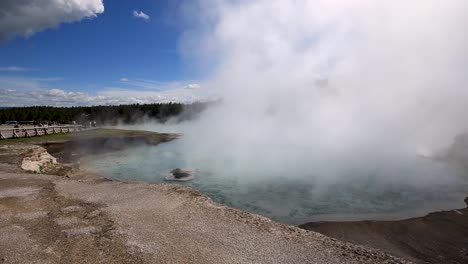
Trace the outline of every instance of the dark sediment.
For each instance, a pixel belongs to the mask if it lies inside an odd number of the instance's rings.
[[[364,221],[342,222],[313,222],[300,225],[301,228],[318,232],[331,237],[345,241],[368,246],[386,251],[394,255],[408,259],[418,263],[468,263],[468,208],[464,208],[458,210],[444,211],[431,213],[423,217],[394,221]],[[464,200],[468,205],[468,197]]]

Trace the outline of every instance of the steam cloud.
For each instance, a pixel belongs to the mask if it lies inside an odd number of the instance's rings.
[[[187,56],[201,62],[198,66],[209,73],[203,86],[222,97],[222,103],[208,111],[197,122],[186,128],[184,143],[191,162],[209,164],[214,172],[232,171],[232,175],[245,179],[249,175],[255,175],[256,180],[264,180],[272,175],[281,175],[287,177],[313,177],[323,182],[331,182],[347,177],[361,177],[380,173],[383,181],[390,182],[404,180],[423,185],[432,180],[444,182],[452,180],[453,174],[440,172],[435,168],[422,167],[411,161],[420,152],[437,149],[451,143],[455,135],[467,131],[466,108],[468,104],[467,74],[468,58],[468,15],[468,2],[463,0],[387,1],[356,0],[352,1],[299,0],[295,1],[271,0],[227,1],[201,1],[187,3],[184,10],[189,14],[197,12],[198,16],[189,18],[190,25],[195,25],[183,35],[181,46]]]
[[[94,17],[104,12],[103,0],[13,0],[2,0],[0,3],[0,41],[13,37],[16,35],[30,36],[37,32],[41,31],[47,28],[54,27],[62,23],[78,21],[87,17]]]

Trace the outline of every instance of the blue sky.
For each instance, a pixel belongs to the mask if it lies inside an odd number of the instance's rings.
[[[0,101],[3,106],[16,105],[43,104],[38,100],[21,100],[19,97],[31,95],[31,90],[40,89],[49,91],[53,89],[60,90],[66,93],[83,93],[89,96],[96,96],[102,92],[115,89],[136,90],[177,90],[191,84],[186,90],[193,90],[198,87],[194,81],[200,78],[186,60],[181,57],[177,44],[185,28],[179,20],[180,13],[177,1],[159,1],[149,0],[125,1],[73,0],[77,5],[77,15],[73,17],[71,22],[58,20],[54,25],[36,29],[33,33],[22,34],[20,25],[27,23],[28,17],[16,16],[12,23],[17,32],[10,28],[0,27],[0,40],[3,34],[7,38],[0,42],[0,94],[5,99]],[[96,6],[90,17],[80,8],[90,3]],[[6,100],[6,93],[13,90],[22,95],[12,100]],[[115,101],[75,102],[74,104],[108,104]],[[0,3],[0,12],[8,13],[13,8]],[[62,18],[62,11],[58,5],[51,7],[58,10],[51,14]],[[175,99],[171,98],[158,97],[155,101]],[[100,5],[104,5],[104,12],[99,11]],[[31,25],[37,25],[38,21],[31,21]],[[54,103],[44,99],[45,104]],[[12,0],[9,5],[16,5]],[[141,16],[134,16],[136,11]],[[21,90],[29,91],[21,94]]]

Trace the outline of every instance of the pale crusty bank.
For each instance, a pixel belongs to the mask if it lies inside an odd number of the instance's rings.
[[[0,146],[0,263],[410,263],[378,250],[339,241],[314,232],[275,222],[267,218],[218,204],[196,190],[174,184],[127,183],[112,181],[81,171],[65,171],[57,169],[62,176],[54,175],[54,170],[49,169],[47,164],[26,165],[36,168],[40,167],[43,171],[27,172],[20,168],[24,158],[35,154],[36,160],[44,160],[52,166],[57,166],[43,148],[26,143]],[[43,155],[46,159],[37,158]]]

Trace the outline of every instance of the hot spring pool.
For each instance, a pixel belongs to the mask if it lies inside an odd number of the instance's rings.
[[[248,168],[243,170],[230,170],[228,162],[223,171],[214,172],[205,164],[191,162],[181,150],[179,139],[171,142],[149,147],[141,147],[88,157],[82,160],[82,168],[101,174],[113,179],[124,181],[164,182],[164,174],[175,168],[197,168],[200,172],[198,177],[192,181],[179,183],[199,190],[218,202],[234,207],[266,216],[281,222],[292,224],[300,224],[308,221],[331,220],[390,219],[395,219],[422,215],[435,210],[445,210],[464,207],[463,199],[468,193],[468,178],[463,170],[451,164],[443,164],[430,160],[416,157],[405,165],[414,166],[426,166],[432,171],[437,171],[443,177],[449,174],[453,176],[449,182],[428,184],[424,183],[399,181],[395,182],[389,181],[382,182],[382,177],[376,177],[372,174],[349,178],[344,177],[338,180],[323,182],[308,175],[301,177],[291,177],[291,175],[276,175],[271,171],[265,171],[266,176],[258,178],[259,171],[249,172]],[[376,170],[376,174],[386,173]]]

